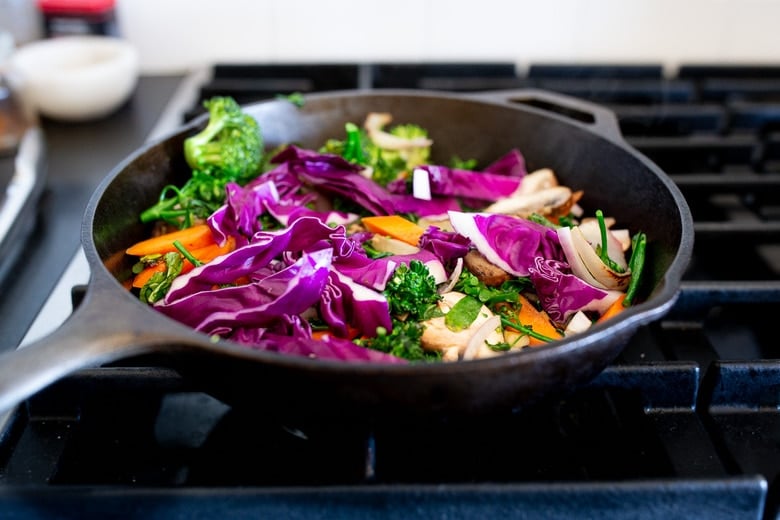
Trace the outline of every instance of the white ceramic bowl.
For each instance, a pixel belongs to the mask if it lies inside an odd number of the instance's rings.
[[[137,84],[138,72],[138,58],[136,50],[127,42],[118,38],[103,36],[65,36],[26,44],[15,51],[10,58],[7,69],[7,77],[12,89],[16,90],[26,106],[33,112],[55,119],[75,121],[81,121],[99,118],[111,113],[127,100]]]

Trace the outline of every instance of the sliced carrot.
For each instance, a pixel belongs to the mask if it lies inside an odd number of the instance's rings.
[[[556,329],[550,320],[546,312],[538,310],[534,306],[528,299],[520,294],[519,299],[521,306],[517,316],[520,324],[532,328],[532,330],[549,338],[554,339],[559,339],[563,337]],[[529,336],[529,345],[533,346],[546,344],[546,342]]]
[[[132,283],[132,287],[137,288],[142,288],[156,272],[165,272],[166,268],[165,262],[160,261],[146,268],[136,275],[133,279]]]
[[[397,239],[412,245],[417,246],[420,238],[426,230],[413,222],[403,217],[396,215],[390,215],[388,216],[372,216],[363,218],[362,222],[368,231]]]
[[[321,340],[325,337],[331,335],[335,336],[331,329],[312,330],[312,339]],[[360,331],[353,327],[347,325],[347,339],[352,340],[356,338],[360,335]]]
[[[196,249],[190,250],[191,255],[202,263],[207,263],[224,254],[227,254],[235,249],[235,238],[231,237],[228,237],[224,244],[220,245],[215,243]],[[192,263],[185,259],[183,264],[182,273],[188,272],[195,267]]]
[[[623,303],[626,297],[626,293],[622,293],[605,311],[596,321],[596,323],[602,323],[610,319],[626,309]]]
[[[235,239],[230,236],[222,246],[215,243],[196,249],[189,251],[196,259],[203,263],[207,263],[218,257],[235,249]],[[161,261],[146,268],[135,276],[133,280],[133,287],[138,288],[143,287],[156,272],[164,272],[166,268],[165,262]],[[184,258],[181,274],[185,274],[196,267],[188,260]]]
[[[178,240],[187,250],[192,250],[204,247],[215,243],[211,230],[207,224],[199,224],[188,228],[161,235],[144,240],[133,245],[126,250],[126,254],[134,256],[145,256],[151,254],[163,254],[169,252],[177,251],[174,242]]]

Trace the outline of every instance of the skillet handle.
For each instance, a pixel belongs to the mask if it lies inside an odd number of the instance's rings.
[[[105,287],[105,280],[100,287],[89,286],[83,301],[60,327],[43,337],[23,347],[8,352],[0,356],[0,413],[9,410],[48,385],[79,369],[98,366],[109,362],[155,351],[161,351],[171,345],[182,343],[182,334],[166,333],[165,327],[150,326],[150,313],[143,313],[143,308],[126,299],[119,287]]]
[[[545,90],[534,89],[505,90],[487,91],[467,94],[468,97],[511,105],[523,105],[560,115],[577,123],[588,127],[603,137],[615,142],[623,143],[624,141],[617,116],[610,110],[604,106],[571,96]]]

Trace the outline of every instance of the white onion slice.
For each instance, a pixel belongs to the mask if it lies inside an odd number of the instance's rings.
[[[452,291],[458,280],[462,272],[463,266],[463,258],[461,257],[456,260],[455,266],[446,286],[439,289],[439,294],[443,294]]]
[[[480,352],[486,353],[486,351],[494,353],[486,344],[486,340],[494,333],[501,323],[500,317],[495,314],[486,320],[476,331],[469,340],[463,354],[463,359],[468,360],[475,359]]]
[[[431,193],[429,175],[428,171],[419,168],[413,169],[412,188],[413,197],[417,199],[426,200],[431,200]]]

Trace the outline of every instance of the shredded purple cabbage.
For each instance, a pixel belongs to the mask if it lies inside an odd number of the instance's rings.
[[[305,253],[296,262],[277,272],[244,285],[235,285],[196,292],[177,298],[165,298],[155,304],[155,308],[162,313],[206,334],[230,334],[235,327],[257,326],[268,326],[284,315],[301,313],[316,303],[326,284],[333,253],[330,248],[310,253]]]
[[[466,255],[470,248],[471,241],[466,237],[458,233],[449,231],[445,231],[435,226],[429,226],[420,238],[419,248],[432,252],[442,263],[446,265],[453,261]]]
[[[378,292],[359,284],[334,269],[329,276],[328,282],[322,294],[319,307],[322,318],[334,332],[335,336],[344,337],[348,336],[350,326],[358,330],[362,336],[374,337],[379,326],[388,330],[392,330],[392,323],[388,303],[385,297]]]
[[[493,201],[498,198],[508,196],[515,192],[522,182],[522,178],[493,173],[459,169],[436,165],[421,165],[415,169],[427,172],[431,194],[440,197],[461,197],[486,201]]]
[[[269,204],[274,204],[280,199],[275,184],[271,181],[267,181],[244,188],[235,183],[227,183],[226,188],[226,203],[209,217],[207,221],[213,232],[218,243],[223,244],[229,235],[236,238],[236,244],[240,246],[248,243],[254,234],[262,229],[260,218],[266,211]]]
[[[455,231],[471,240],[476,249],[480,252],[492,263],[508,272],[520,277],[528,276],[529,268],[533,266],[537,256],[558,260],[565,260],[556,231],[539,224],[511,215],[450,212],[450,220]]]
[[[568,264],[562,261],[539,256],[534,259],[533,266],[529,267],[530,279],[539,297],[541,305],[550,317],[552,321],[561,326],[565,324],[569,317],[578,311],[592,310],[602,312],[621,294],[615,291],[609,291],[592,286],[570,272]]]
[[[519,150],[514,149],[502,156],[483,169],[483,171],[496,174],[522,178],[527,174],[527,171],[524,157]]]
[[[165,298],[154,305],[162,313],[206,334],[216,334],[241,342],[267,342],[270,332],[286,321],[317,305],[324,320],[334,330],[334,335],[346,337],[350,329],[357,329],[362,335],[374,336],[378,327],[392,330],[388,303],[381,292],[398,263],[391,260],[371,261],[359,243],[347,236],[344,227],[331,228],[315,217],[302,217],[282,231],[259,231],[252,237],[252,241],[217,259],[177,278]],[[310,348],[313,340],[306,340],[307,333],[298,328],[293,330],[297,341],[285,341],[286,348]],[[240,285],[233,285],[234,280],[245,276],[250,282]],[[331,345],[345,355],[348,351],[337,342]]]
[[[361,167],[347,161],[339,156],[331,154],[322,154],[292,146],[291,145],[271,159],[273,163],[280,163],[282,169],[291,173],[307,184],[325,193],[333,194],[353,201],[375,215],[387,215],[395,213],[395,209],[389,193],[381,186],[375,182],[361,175]]]
[[[206,220],[220,244],[234,236],[237,249],[176,278],[165,297],[153,305],[158,311],[205,334],[216,335],[262,350],[332,360],[404,363],[404,359],[356,345],[349,338],[355,333],[372,337],[380,327],[391,331],[393,323],[384,289],[398,266],[418,259],[426,265],[438,284],[446,282],[454,262],[474,247],[492,263],[517,277],[530,277],[545,311],[560,327],[578,310],[604,311],[621,293],[595,288],[572,273],[555,230],[516,216],[462,212],[460,204],[477,207],[515,193],[527,172],[525,160],[519,150],[512,150],[479,172],[430,164],[416,167],[427,173],[432,199],[422,200],[407,192],[406,180],[398,180],[385,188],[363,175],[362,167],[335,155],[289,146],[270,160],[274,167],[243,187],[231,182],[226,188],[226,203]],[[356,204],[372,215],[414,213],[420,216],[448,216],[454,232],[430,225],[420,239],[418,253],[392,256],[370,259],[361,244],[372,235],[366,232],[347,235],[346,226],[360,215],[332,210],[326,198],[336,196]],[[313,339],[311,326],[301,315],[314,310],[330,330],[324,339]],[[281,230],[263,229],[264,216],[270,216],[285,227]]]
[[[288,316],[281,317],[275,326],[267,328],[255,327],[237,328],[228,339],[249,346],[254,349],[290,355],[347,362],[366,362],[392,364],[404,364],[407,360],[381,352],[356,345],[350,340],[328,335],[320,339],[312,338],[311,328],[307,322],[298,316]]]

